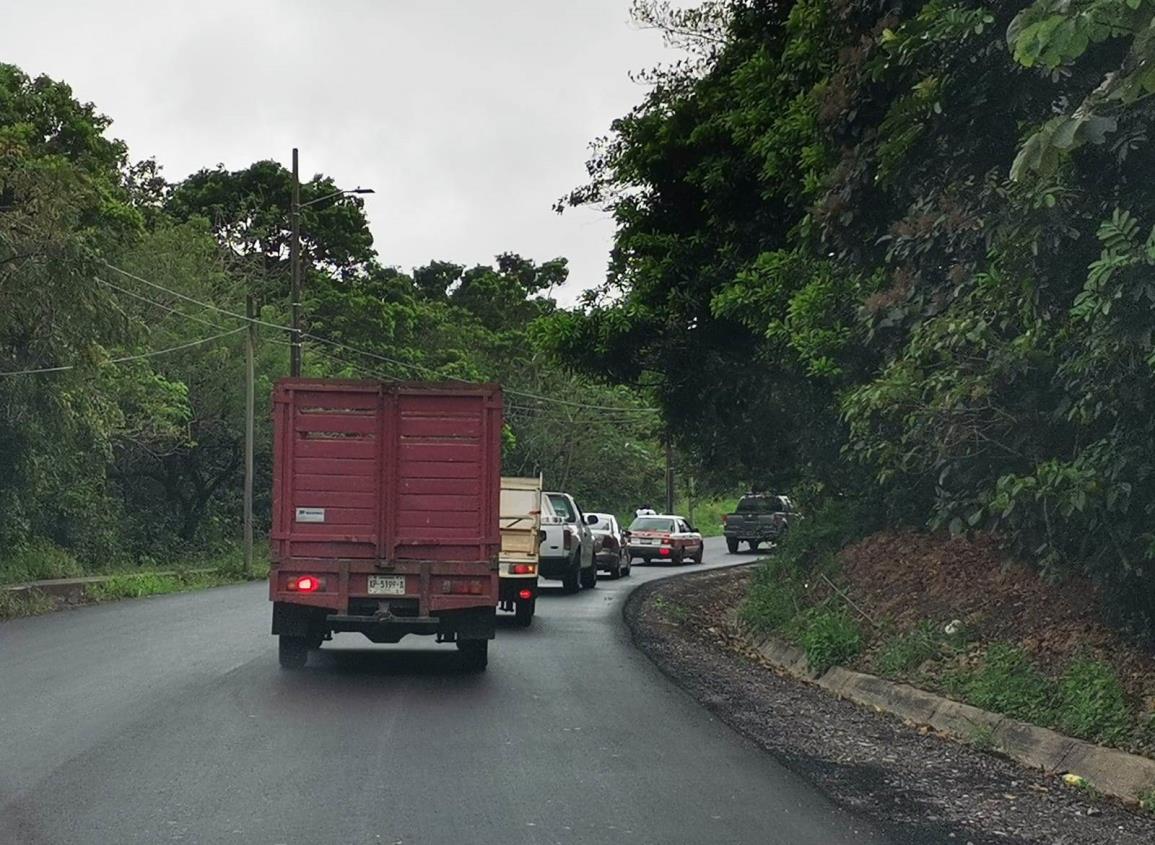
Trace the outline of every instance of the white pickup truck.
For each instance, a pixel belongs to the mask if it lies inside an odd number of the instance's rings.
[[[540,478],[502,477],[500,518],[501,546],[499,557],[499,606],[502,610],[515,611],[517,625],[530,626],[534,614],[538,587],[539,545],[543,533],[540,526],[542,502],[542,483]]]
[[[558,492],[545,492],[542,496],[541,527],[546,537],[540,544],[539,577],[562,581],[566,593],[576,593],[581,587],[592,588],[597,584],[597,569],[594,557],[594,539],[584,514],[569,494]]]

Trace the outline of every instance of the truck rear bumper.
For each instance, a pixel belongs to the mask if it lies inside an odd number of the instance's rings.
[[[273,635],[299,636],[318,641],[331,633],[343,632],[360,633],[375,643],[396,643],[408,634],[433,635],[446,640],[469,639],[493,639],[496,631],[496,609],[490,606],[458,610],[443,611],[430,616],[396,616],[388,614],[360,615],[344,613],[331,613],[319,608],[276,601],[273,607],[272,630]]]
[[[530,598],[536,598],[538,591],[538,576],[521,576],[503,577],[499,579],[499,601],[503,603],[523,599],[520,594],[524,590],[530,591]]]
[[[552,580],[563,580],[573,569],[573,556],[566,556],[564,557],[541,557],[539,564],[539,573],[540,577]]]

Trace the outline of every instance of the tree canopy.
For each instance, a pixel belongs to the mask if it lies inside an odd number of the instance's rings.
[[[732,0],[685,12],[657,2],[635,3],[639,18],[695,49],[689,62],[651,73],[652,89],[594,148],[589,180],[559,205],[596,203],[613,213],[618,228],[608,280],[582,313],[561,313],[540,330],[555,356],[587,374],[653,389],[684,448],[733,474],[833,495],[868,496],[895,521],[996,529],[1046,570],[1085,570],[1115,588],[1124,611],[1152,615],[1155,500],[1151,265],[1155,249],[1150,130],[1155,82],[1154,5],[1144,0],[871,3],[860,0]]]

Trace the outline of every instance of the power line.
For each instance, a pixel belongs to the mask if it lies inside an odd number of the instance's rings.
[[[169,293],[186,301],[245,322],[253,322],[263,326],[291,333],[296,331],[291,327],[265,321],[258,318],[253,318],[201,301],[148,280],[105,261],[105,265],[119,273],[156,289]],[[457,379],[447,377],[428,367],[403,361],[338,342],[312,333],[301,332],[300,336],[360,355],[441,379],[455,380],[468,383],[468,379]],[[514,389],[504,389],[505,393],[522,398],[586,410],[619,412],[625,414],[654,414],[661,412],[655,408],[597,405],[572,401]]]
[[[150,352],[110,359],[104,363],[115,364],[150,358],[197,346],[227,337],[247,330],[247,327],[242,327],[161,350],[155,350]],[[80,365],[65,365],[63,366],[0,372],[0,377],[60,372],[78,369]]]
[[[253,323],[284,331],[292,332],[293,328],[265,321],[255,317],[249,317],[194,298],[179,292],[150,281],[130,272],[104,261],[105,265],[114,271],[151,287],[165,292],[191,303],[242,321],[246,323]]]
[[[174,315],[188,319],[219,330],[224,330],[224,327],[219,324],[195,315],[186,313],[117,285],[99,277],[94,277],[97,282],[119,292],[162,309]]]

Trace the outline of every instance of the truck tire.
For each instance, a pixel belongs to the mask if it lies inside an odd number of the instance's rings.
[[[461,654],[466,667],[470,671],[480,672],[486,669],[488,661],[488,640],[470,639],[472,640],[458,640],[456,644]]]
[[[729,554],[737,554],[739,547],[739,540],[736,538],[726,537],[726,543]]]
[[[598,579],[598,571],[596,562],[587,570],[581,570],[580,578],[582,587],[586,589],[591,589],[596,586]]]
[[[760,541],[758,540],[749,540],[748,543],[750,552],[753,553],[757,552],[759,547]]]
[[[280,667],[287,670],[298,670],[305,667],[307,660],[309,644],[308,638],[281,634],[278,640],[278,655]]]
[[[518,626],[523,627],[527,627],[531,624],[535,609],[535,597],[527,600],[518,600],[515,605],[515,621]]]

